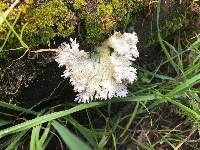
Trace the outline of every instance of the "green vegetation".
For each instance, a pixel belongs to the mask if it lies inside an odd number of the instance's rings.
[[[140,52],[140,60],[135,66],[138,70],[138,80],[134,85],[129,87],[130,92],[128,97],[102,101],[93,102],[86,104],[77,104],[69,102],[64,98],[60,104],[56,104],[51,107],[46,106],[38,107],[42,102],[36,103],[29,108],[18,106],[18,102],[0,100],[0,149],[12,150],[19,149],[42,150],[54,146],[58,149],[65,149],[66,146],[73,150],[83,149],[87,150],[92,149],[137,149],[146,150],[169,149],[191,149],[198,150],[200,146],[199,140],[200,116],[199,106],[200,100],[200,35],[197,30],[193,30],[194,34],[183,31],[182,28],[187,22],[184,15],[165,20],[164,27],[161,27],[160,18],[160,3],[157,3],[156,40],[158,43],[155,51],[148,50],[148,61],[141,57],[146,56],[145,52]],[[105,38],[118,25],[117,22],[124,22],[123,27],[127,27],[130,17],[125,17],[127,12],[121,8],[125,7],[117,0],[113,0],[111,5],[110,3],[106,4],[100,1],[97,6],[100,10],[97,15],[86,0],[75,0],[75,3],[70,0],[63,1],[57,0],[51,0],[47,2],[43,0],[36,6],[33,1],[29,0],[19,10],[15,10],[0,26],[0,40],[3,44],[0,50],[1,53],[12,45],[15,49],[21,46],[26,50],[41,44],[46,44],[57,36],[64,37],[74,34],[75,30],[74,21],[80,26],[78,19],[83,20],[86,35],[84,37],[88,43],[96,44]],[[9,6],[8,0],[3,0],[0,4],[0,10],[7,10]],[[134,2],[126,0],[126,7],[131,8]],[[174,35],[168,41],[169,31]],[[73,11],[66,5],[68,4],[73,7]],[[106,20],[106,26],[101,22]],[[135,9],[137,12],[141,9]]]
[[[114,29],[116,29],[119,22],[122,21],[126,14],[128,13],[127,10],[138,12],[139,8],[147,7],[147,2],[134,1],[129,1],[123,0],[121,1],[115,0],[106,3],[102,0],[97,3],[95,1],[73,0],[51,0],[47,1],[43,0],[39,1],[27,0],[22,3],[18,1],[17,6],[11,8],[11,2],[7,0],[0,1],[0,11],[11,10],[9,15],[7,15],[6,19],[11,25],[19,14],[19,16],[14,26],[14,30],[21,35],[21,40],[23,40],[30,48],[34,48],[39,45],[43,45],[47,44],[56,37],[69,38],[72,34],[76,34],[77,30],[84,34],[80,35],[85,39],[85,42],[92,44],[97,44],[101,42],[105,37],[112,33]],[[16,35],[11,34],[7,34],[11,29],[5,21],[0,27],[0,44],[5,43],[1,50],[0,55],[3,55],[3,50],[6,51],[11,48],[15,45],[15,47],[20,47],[20,43],[18,39],[17,41]]]

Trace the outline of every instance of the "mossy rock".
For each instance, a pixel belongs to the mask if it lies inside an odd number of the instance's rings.
[[[142,10],[142,8],[148,4],[146,0],[142,1],[122,0],[116,0],[106,1],[102,0],[98,1],[92,0],[48,0],[50,1],[42,0],[38,1],[32,0],[26,0],[19,3],[8,16],[7,19],[11,25],[20,13],[19,19],[14,27],[14,29],[17,33],[22,35],[22,40],[30,47],[35,47],[39,45],[44,45],[46,44],[56,37],[68,38],[70,36],[75,35],[76,37],[80,36],[85,40],[84,42],[91,44],[97,44],[104,40],[106,36],[112,33],[114,29],[118,28],[119,23],[123,21],[127,13],[134,11]],[[6,38],[7,34],[10,29],[5,22],[4,22],[0,29],[0,44],[2,44]],[[15,47],[19,47],[20,43],[15,36],[10,36],[4,48],[5,49],[13,48],[13,44]],[[10,0],[4,0],[0,2],[0,11],[4,12],[4,11],[8,9],[11,4]]]
[[[129,25],[129,29],[133,27],[136,32],[138,33],[139,39],[143,49],[149,48],[157,42],[156,21],[156,5],[150,5],[148,0],[99,0],[98,2],[95,0],[42,0],[38,1],[34,0],[25,0],[17,5],[7,18],[11,25],[19,14],[19,17],[13,29],[20,35],[21,34],[22,39],[30,48],[34,49],[38,46],[46,45],[51,41],[58,38],[63,38],[76,37],[82,43],[89,45],[96,45],[100,43],[115,30],[123,30]],[[163,38],[167,37],[179,30],[187,26],[187,18],[188,14],[184,12],[186,7],[189,4],[180,4],[172,1],[174,4],[161,4],[161,16],[160,27]],[[2,51],[10,49],[18,48],[22,45],[13,33],[12,33],[7,40],[5,39],[8,34],[9,28],[5,22],[0,27],[0,46],[6,40],[6,44],[0,54],[2,56]],[[2,0],[0,3],[0,11],[4,11],[8,9],[11,4],[10,0]],[[148,19],[150,14],[154,16],[150,19]],[[150,31],[150,23],[154,24],[153,25]],[[154,6],[150,10],[148,6]],[[162,9],[164,5],[165,9]]]

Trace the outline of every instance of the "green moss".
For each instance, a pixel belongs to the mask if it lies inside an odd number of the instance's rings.
[[[169,18],[167,19],[164,24],[162,28],[161,29],[162,34],[165,38],[166,37],[172,33],[173,33],[179,30],[183,27],[186,26],[187,22],[186,17],[182,15],[180,15],[175,17]]]
[[[98,5],[96,6],[98,7],[97,16],[100,18],[104,18],[112,15],[113,13],[113,6],[110,4],[104,4],[104,2],[100,1]]]
[[[46,3],[41,4],[38,8],[34,8],[34,6],[30,8],[30,11],[25,14],[24,15],[24,22],[28,24],[25,30],[25,34],[27,38],[28,37],[31,42],[28,43],[34,46],[38,44],[44,44],[51,40],[55,36],[67,37],[68,36],[74,31],[74,27],[70,22],[71,19],[73,19],[72,13],[65,5],[62,1],[58,0],[51,0]],[[37,39],[33,38],[37,36]]]
[[[32,46],[40,44],[44,44],[43,45],[50,41],[51,38],[52,40],[55,36],[56,35],[52,29],[53,28],[48,27],[50,28],[41,28],[34,32],[30,32],[28,37],[26,39],[27,42],[32,44],[30,45]]]
[[[99,0],[96,4],[95,1],[77,0],[75,0],[73,6],[75,10],[77,10],[79,18],[84,21],[85,25],[86,34],[87,42],[92,43],[97,43],[105,38],[105,35],[107,35],[111,33],[115,29],[116,29],[119,22],[123,21],[123,20],[126,15],[128,10],[130,10],[135,9],[136,5],[138,7],[140,7],[147,4],[143,2],[145,1],[137,2],[139,1],[125,0],[113,0],[109,2],[105,2],[104,0]]]
[[[171,11],[170,15],[167,16],[169,17],[166,17],[162,20],[159,21],[163,23],[161,24],[160,25],[160,32],[163,39],[167,39],[168,37],[172,35],[176,32],[181,30],[182,29],[183,29],[188,26],[188,21],[186,17],[187,16],[182,15],[179,11],[179,13],[172,13]],[[145,41],[146,43],[141,47],[144,48],[145,48],[145,49],[150,47],[156,43],[158,43],[159,42],[157,36],[157,32],[155,32],[153,35],[149,35],[147,41]],[[152,28],[157,31],[157,27]],[[156,25],[156,21],[154,24]]]
[[[0,41],[5,39],[7,30],[7,25],[6,27],[5,23],[4,23],[0,25]],[[9,8],[8,2],[7,4],[4,0],[0,2],[0,16],[2,12],[7,10],[8,6]]]
[[[98,42],[96,41],[101,41],[103,37],[104,34],[102,30],[100,25],[97,23],[93,23],[95,22],[91,20],[87,20],[86,23],[86,36],[87,42],[91,43],[93,44]]]
[[[0,12],[4,11],[9,7],[8,2],[7,4],[4,0],[0,2]]]
[[[80,9],[86,5],[88,3],[84,0],[75,0],[73,3],[73,8],[76,10]],[[69,2],[73,2],[69,0],[68,2],[71,3]]]
[[[77,27],[80,27],[81,32],[78,33],[84,33],[83,37],[86,37],[84,42],[96,44],[102,41],[108,35],[113,32],[113,30],[118,28],[119,22],[123,21],[123,19],[127,14],[127,10],[132,10],[134,11],[136,7],[140,7],[144,5],[144,1],[122,0],[112,0],[110,1],[100,0],[97,2],[93,0],[42,0],[38,1],[30,0],[26,0],[17,6],[7,18],[10,22],[12,24],[17,15],[21,12],[20,18],[14,28],[19,35],[24,25],[26,25],[23,34],[23,39],[26,44],[30,47],[34,47],[38,45],[42,45],[46,44],[51,40],[56,37],[68,37],[76,31]],[[16,37],[12,34],[8,40],[7,44],[5,47],[6,49],[13,48],[13,46],[20,46],[18,41]],[[0,44],[2,44],[9,30],[6,26],[0,26]],[[5,11],[11,4],[10,0],[4,0],[0,2],[0,11]]]

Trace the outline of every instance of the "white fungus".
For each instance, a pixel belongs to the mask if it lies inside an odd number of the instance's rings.
[[[66,78],[70,77],[70,82],[74,87],[74,91],[78,93],[75,101],[84,103],[89,102],[96,99],[110,99],[113,97],[123,97],[127,96],[128,92],[126,85],[127,83],[132,84],[137,78],[136,72],[136,68],[131,66],[132,62],[138,57],[139,57],[139,53],[136,46],[138,39],[135,33],[126,33],[122,34],[119,32],[115,32],[109,39],[103,42],[101,46],[96,48],[97,54],[92,56],[88,53],[83,50],[79,50],[79,45],[76,40],[70,39],[70,44],[62,43],[60,47],[58,48],[57,53],[55,60],[58,62],[59,66],[65,66],[65,70],[63,76]]]

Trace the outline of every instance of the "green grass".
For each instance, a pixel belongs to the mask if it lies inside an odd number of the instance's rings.
[[[17,16],[12,24],[7,20],[7,17],[20,2],[20,0],[17,0],[13,1],[12,5],[4,12],[0,12],[0,28],[3,24],[7,24],[5,25],[7,26],[9,30],[5,38],[3,43],[0,47],[0,59],[4,57],[6,51],[7,52],[10,50],[4,50],[4,48],[9,39],[9,38],[12,34],[15,35],[22,47],[17,47],[14,49],[13,50],[17,51],[21,49],[25,49],[25,53],[20,57],[24,57],[22,56],[29,51],[29,47],[23,40],[23,32],[27,24],[26,24],[23,26],[21,31],[20,34],[17,33],[14,28],[16,24],[20,17],[21,13],[18,13]]]
[[[0,12],[0,27],[2,24],[6,19],[6,18],[9,14],[20,1],[21,0],[15,0],[13,4],[3,13]]]
[[[127,149],[135,146],[139,149],[155,150],[159,148],[178,149],[187,147],[188,148],[197,150],[199,147],[199,142],[195,135],[197,135],[200,125],[199,97],[200,93],[200,35],[196,35],[192,43],[183,43],[180,39],[172,44],[163,39],[159,29],[159,18],[160,6],[158,3],[157,16],[157,21],[158,37],[165,61],[158,64],[156,69],[152,71],[147,70],[140,64],[136,66],[140,75],[138,81],[130,89],[130,95],[126,98],[116,98],[111,100],[92,102],[88,104],[81,104],[58,111],[53,108],[41,108],[41,111],[35,111],[30,108],[25,108],[10,104],[0,101],[0,110],[7,110],[6,113],[0,113],[0,149],[13,150],[27,146],[27,142],[30,150],[40,150],[47,149],[48,145],[53,141],[57,141],[59,149],[65,149],[66,146],[73,150],[83,149],[87,150],[92,149],[121,149],[124,145]],[[29,48],[22,40],[22,34],[18,35],[14,30],[14,22],[12,26],[7,22],[11,32],[17,36],[24,48]],[[13,114],[8,112],[14,111],[24,120],[16,121],[18,119],[7,119],[6,116]],[[185,61],[189,53],[193,53],[194,56],[188,65]],[[166,70],[162,70],[163,66],[169,67],[173,73],[171,74]],[[87,118],[84,123],[77,118],[77,114],[81,117]],[[182,38],[177,33],[178,39]],[[116,107],[121,109],[116,110]]]

